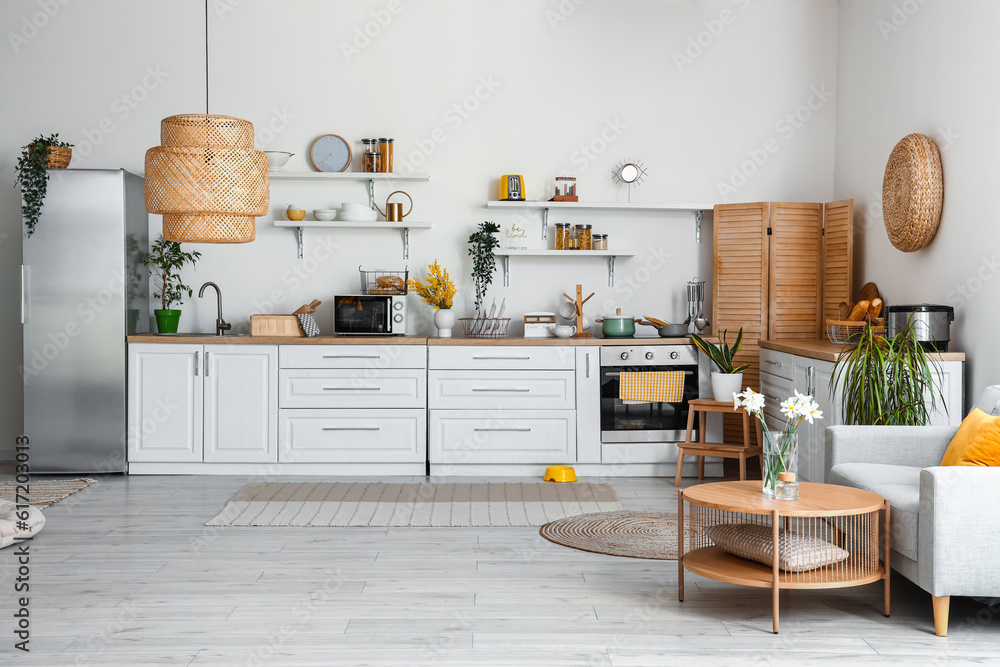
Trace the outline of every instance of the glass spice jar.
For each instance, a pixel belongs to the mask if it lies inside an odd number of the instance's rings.
[[[569,225],[568,223],[555,223],[555,250],[564,250],[568,249]]]
[[[607,250],[607,234],[594,234],[592,238],[593,238],[593,250]]]
[[[579,250],[579,236],[577,228],[580,226],[575,226],[568,231],[567,244],[566,250]]]

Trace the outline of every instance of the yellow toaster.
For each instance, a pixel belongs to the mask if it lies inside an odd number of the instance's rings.
[[[518,201],[525,201],[524,182],[524,176],[516,174],[508,174],[501,176],[499,184],[499,200]]]

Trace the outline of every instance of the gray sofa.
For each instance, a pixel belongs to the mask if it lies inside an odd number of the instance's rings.
[[[958,427],[952,426],[831,426],[826,429],[826,482],[869,490],[889,499],[891,507],[891,567],[932,595],[935,633],[941,637],[947,634],[950,595],[1000,597],[1000,467],[940,466],[940,461]],[[1000,384],[986,389],[975,405],[990,415],[1000,415]]]

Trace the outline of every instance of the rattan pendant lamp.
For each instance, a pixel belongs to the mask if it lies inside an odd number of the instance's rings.
[[[229,116],[202,114],[187,114],[168,117],[161,121],[161,145],[148,149],[145,158],[145,203],[148,212],[163,215],[163,236],[170,241],[196,243],[245,243],[255,239],[255,217],[266,214],[269,207],[269,175],[266,154],[253,149],[254,133],[252,122]]]

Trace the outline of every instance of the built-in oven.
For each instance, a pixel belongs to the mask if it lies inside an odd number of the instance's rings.
[[[653,442],[682,442],[685,438],[688,413],[688,401],[698,397],[698,359],[696,349],[692,345],[601,346],[601,441],[606,443]],[[653,371],[684,371],[682,399],[678,402],[658,402],[639,404],[627,404],[620,399],[620,375],[624,372],[648,372]]]
[[[334,333],[340,335],[404,335],[406,319],[405,295],[335,295],[334,300]]]

